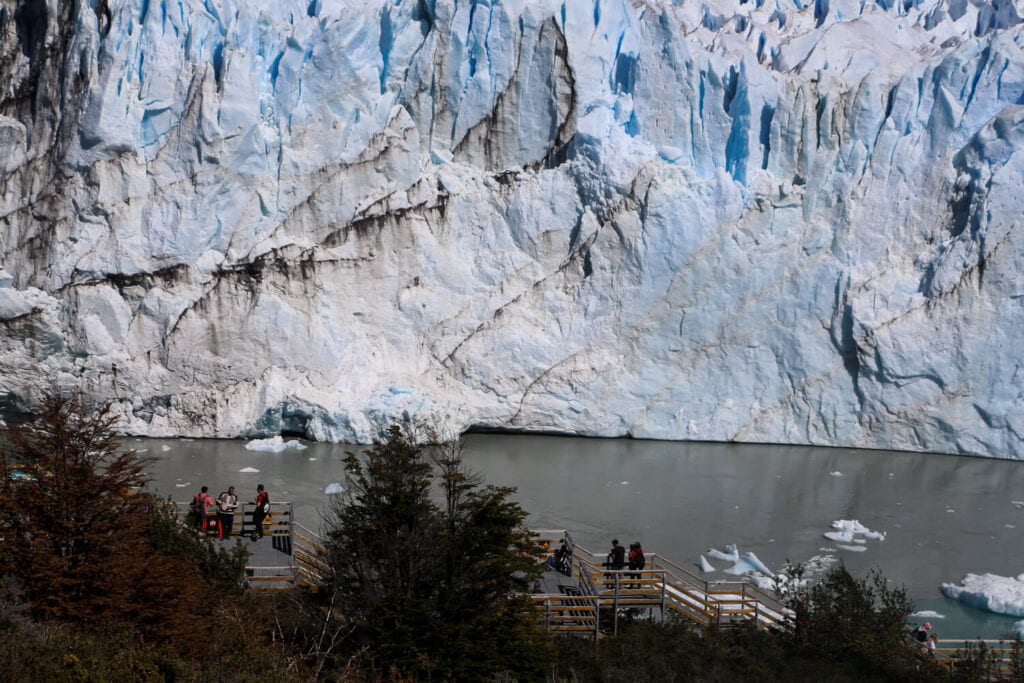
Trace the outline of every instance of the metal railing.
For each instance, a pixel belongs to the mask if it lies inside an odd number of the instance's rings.
[[[564,619],[573,629],[562,629],[560,620],[550,620],[549,600],[557,615],[562,605],[585,604],[598,613],[603,607],[610,611],[610,625],[613,633],[617,633],[619,609],[636,608],[657,610],[663,620],[671,612],[705,627],[713,625],[726,626],[749,621],[759,628],[787,630],[792,628],[794,614],[775,597],[747,581],[707,581],[657,553],[646,554],[647,562],[644,570],[612,569],[606,568],[605,557],[574,543],[568,532],[562,531],[564,548],[569,548],[573,559],[572,575],[578,582],[580,596],[535,595],[534,599],[545,614],[545,625],[551,632],[589,632],[578,619]],[[550,542],[557,536],[557,529],[534,532],[538,538]]]

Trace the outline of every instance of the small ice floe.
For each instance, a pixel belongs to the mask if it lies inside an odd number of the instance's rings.
[[[886,534],[883,532],[872,531],[863,525],[857,520],[837,520],[832,522],[832,527],[835,531],[827,532],[823,535],[828,539],[839,543],[849,544],[855,542],[855,536],[862,536],[868,539],[880,541],[884,541]]]
[[[625,486],[629,485],[629,482],[627,481],[622,481],[621,480],[620,485]]]
[[[1024,617],[1024,574],[1013,577],[1005,577],[988,573],[984,574],[967,574],[960,584],[943,583],[941,587],[942,593],[947,597],[958,600],[972,607],[1010,616]]]
[[[1011,529],[1015,529],[1016,528],[1015,525],[1009,524],[1008,524],[1003,525],[1007,528]]]
[[[833,471],[829,473],[830,476],[835,477],[842,477],[843,475],[841,471]]]
[[[752,552],[747,552],[732,566],[724,570],[726,574],[739,575],[752,574],[750,575],[762,574],[771,577],[775,574]]]
[[[725,552],[712,548],[708,550],[707,554],[713,558],[735,563],[735,562],[739,561],[739,554],[737,548],[734,544],[731,544],[726,546]]]
[[[343,493],[344,489],[341,484],[337,482],[334,482],[327,485],[324,490],[324,494],[329,495],[333,495]]]
[[[249,442],[245,445],[245,450],[267,452],[282,452],[286,450],[303,450],[307,447],[297,440],[288,441],[284,441],[280,435],[276,435],[266,439],[256,439]]]
[[[945,512],[950,513],[954,513],[956,509],[948,508],[945,510]]]
[[[138,453],[143,453],[148,452],[148,449],[144,448],[140,448],[142,449],[135,449],[135,452]]]
[[[240,473],[259,473],[260,470],[255,468],[250,467],[246,467],[239,470]]]
[[[309,457],[308,460],[311,461],[315,461],[318,459],[315,457]]]
[[[709,573],[717,571],[708,561],[703,555],[701,555],[699,565],[700,571],[704,573]]]
[[[914,617],[928,619],[944,619],[946,615],[930,610],[923,610],[911,614],[910,617]]]
[[[867,547],[862,545],[852,545],[837,543],[837,548],[853,552],[865,552],[867,549]]]
[[[163,452],[167,452],[173,449],[167,444],[162,444],[161,447],[161,451]]]
[[[191,482],[187,482],[183,483],[176,483],[175,485],[176,487],[181,488],[187,487],[191,485]]]
[[[1024,508],[1024,501],[1011,501],[1012,505],[1013,505],[1018,508]]]

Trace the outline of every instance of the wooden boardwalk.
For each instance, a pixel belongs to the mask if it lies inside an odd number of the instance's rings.
[[[541,611],[545,626],[550,632],[583,634],[597,637],[603,633],[617,633],[619,620],[626,609],[638,612],[651,619],[664,620],[674,615],[704,626],[728,627],[747,622],[761,629],[790,630],[794,614],[774,596],[745,581],[707,581],[656,553],[646,553],[647,564],[644,570],[611,570],[602,566],[605,558],[575,543],[567,530],[541,530],[534,532],[538,540],[549,548],[562,549],[562,560],[558,571],[548,570],[534,588],[533,598]]]
[[[263,537],[258,536],[252,517],[254,505],[250,503],[241,504],[234,514],[230,537],[220,539],[214,530],[206,534],[219,546],[229,548],[241,541],[250,553],[246,572],[246,580],[251,588],[265,590],[279,590],[302,584],[312,584],[317,582],[324,568],[323,561],[319,559],[321,546],[319,535],[295,522],[291,502],[271,502],[271,511],[263,526]],[[188,513],[188,503],[178,502],[179,515],[184,519]]]
[[[725,627],[741,623],[751,623],[759,629],[791,629],[792,613],[774,597],[746,581],[709,582],[656,553],[647,553],[647,565],[644,570],[610,570],[602,566],[604,558],[576,544],[567,530],[540,530],[533,532],[537,540],[549,549],[562,548],[563,554],[557,568],[549,568],[534,584],[532,597],[540,609],[545,627],[552,632],[599,636],[603,632],[617,633],[619,619],[624,610],[641,611],[650,618],[664,620],[674,615],[702,625]],[[285,589],[298,585],[312,586],[320,583],[328,570],[322,540],[318,535],[295,521],[291,502],[271,503],[271,516],[264,523],[263,538],[255,538],[251,504],[243,504],[234,514],[230,537],[215,541],[226,547],[241,539],[251,553],[245,575],[251,588],[265,590]],[[182,516],[187,513],[188,504],[178,503]]]

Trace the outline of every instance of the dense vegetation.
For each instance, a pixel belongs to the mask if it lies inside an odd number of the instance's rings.
[[[508,489],[488,486],[465,468],[457,445],[418,446],[405,429],[392,428],[388,440],[363,457],[347,457],[347,494],[335,500],[326,516],[325,581],[318,589],[256,594],[244,589],[245,548],[222,549],[180,524],[172,505],[146,493],[146,460],[133,451],[122,452],[114,436],[115,421],[106,408],[88,412],[77,399],[52,399],[41,407],[37,421],[3,432],[0,450],[0,681],[189,681],[426,680],[563,681],[990,680],[996,677],[994,656],[982,647],[970,648],[955,669],[942,668],[908,641],[905,620],[912,607],[903,589],[890,587],[877,572],[858,580],[840,566],[807,588],[787,595],[800,625],[794,632],[773,633],[747,628],[702,630],[682,622],[627,621],[617,637],[552,639],[540,629],[526,590],[539,569],[523,512]],[[1010,675],[1024,679],[1024,656],[1013,650]]]

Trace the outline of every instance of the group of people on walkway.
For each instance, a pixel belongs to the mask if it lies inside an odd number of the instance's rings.
[[[208,486],[202,486],[192,499],[190,511],[195,526],[205,535],[215,535],[220,539],[231,538],[234,518],[239,505],[239,500],[234,487],[230,486],[215,499],[209,493]],[[258,484],[255,500],[251,501],[255,506],[253,514],[253,522],[255,526],[254,538],[262,538],[264,522],[270,511],[269,496],[263,485]]]
[[[619,543],[618,539],[613,539],[611,548],[608,553],[606,561],[604,565],[607,569],[615,571],[626,569],[637,571],[643,570],[646,565],[646,558],[640,542],[634,542],[630,544],[627,557],[626,548]],[[614,583],[613,575],[605,574],[606,582]],[[629,575],[635,580],[640,579],[640,573]],[[632,586],[639,587],[639,583]]]

